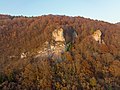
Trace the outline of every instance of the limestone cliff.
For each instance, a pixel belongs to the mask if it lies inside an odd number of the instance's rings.
[[[96,30],[93,34],[92,36],[95,40],[96,41],[100,44],[105,44],[103,39],[102,38],[102,32],[100,30]]]
[[[78,36],[77,35],[76,32],[72,29],[66,28],[68,29],[63,28],[65,29],[61,28],[58,28],[54,30],[51,35],[52,39],[50,42],[48,42],[46,41],[43,45],[41,49],[42,50],[40,50],[36,53],[39,53],[34,57],[37,58],[41,57],[44,58],[49,58],[57,60],[61,60],[62,59],[61,56],[65,51],[65,49],[67,46],[67,41],[74,43],[72,42],[74,42],[74,38]]]

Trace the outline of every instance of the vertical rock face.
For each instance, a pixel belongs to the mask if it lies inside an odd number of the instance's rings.
[[[53,38],[56,42],[59,41],[63,41],[61,42],[65,41],[63,34],[63,29],[61,28],[60,29],[56,29],[52,32],[52,36]]]
[[[103,40],[102,41],[101,35],[102,37],[102,32],[100,30],[96,30],[93,34],[92,36],[95,40],[96,41],[100,43],[98,44],[101,44]]]

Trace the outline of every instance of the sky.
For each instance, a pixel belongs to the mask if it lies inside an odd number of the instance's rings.
[[[56,15],[76,16],[84,16],[82,17],[100,20],[112,23],[115,23],[120,22],[120,0],[0,0],[0,14],[5,14],[19,16],[19,15],[28,16],[38,16],[51,14]]]

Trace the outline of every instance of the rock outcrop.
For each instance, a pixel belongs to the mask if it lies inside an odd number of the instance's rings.
[[[61,28],[59,29],[55,29],[52,33],[53,40],[57,41],[55,42],[59,41],[64,42],[65,40],[64,36],[63,35],[63,29]]]
[[[77,34],[74,29],[70,28],[57,28],[59,29],[55,29],[52,33],[52,40],[53,41],[49,42],[46,41],[43,45],[41,49],[41,50],[38,51],[38,55],[35,56],[35,58],[42,57],[43,58],[47,58],[45,57],[57,60],[61,60],[62,59],[61,56],[65,51],[66,49],[67,43],[72,42],[73,43],[75,39],[76,36],[77,38]]]
[[[57,41],[62,42],[69,43],[70,42],[74,43],[76,36],[77,38],[77,34],[76,31],[72,28],[74,27],[62,27],[64,28],[59,28],[54,30],[52,33],[52,37],[54,41],[59,42]]]
[[[96,30],[93,34],[92,36],[95,40],[96,41],[100,44],[105,44],[104,40],[102,38],[102,32],[100,30]]]

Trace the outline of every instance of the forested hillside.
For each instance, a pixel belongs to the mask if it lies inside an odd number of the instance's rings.
[[[0,89],[9,90],[22,90],[24,89],[31,90],[69,90],[119,90],[120,88],[120,26],[116,24],[113,24],[102,21],[94,20],[78,16],[78,17],[63,16],[59,15],[46,15],[35,17],[16,16],[4,15],[1,14],[0,17]],[[42,58],[34,58],[37,54],[37,53],[42,47],[45,42],[51,42],[52,39],[51,34],[55,29],[64,26],[69,27],[73,27],[76,31],[78,35],[75,42],[72,46],[71,51],[67,51],[63,53],[63,62],[55,63],[56,60],[49,58],[44,59]],[[100,44],[94,40],[91,36],[96,30],[100,30],[102,33],[102,39],[104,40],[104,44]]]

